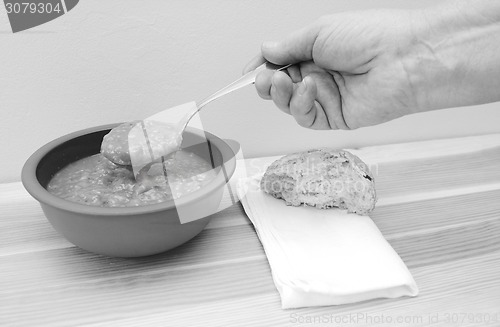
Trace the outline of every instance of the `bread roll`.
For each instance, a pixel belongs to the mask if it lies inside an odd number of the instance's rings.
[[[374,178],[367,165],[358,157],[347,151],[337,151],[330,149],[317,149],[309,151],[287,155],[274,162],[269,166],[262,179],[260,185],[262,190],[278,199],[283,199],[287,205],[296,206],[305,205],[323,209],[335,207],[362,215],[367,215],[374,209],[376,201]]]

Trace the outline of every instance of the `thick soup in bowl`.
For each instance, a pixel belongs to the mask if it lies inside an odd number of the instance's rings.
[[[200,189],[214,179],[216,174],[209,163],[195,154],[190,152],[181,150],[176,153],[174,157],[167,160],[162,163],[156,163],[150,168],[146,178],[135,179],[133,172],[130,168],[118,165],[110,161],[101,154],[96,154],[70,164],[57,173],[48,184],[47,189],[50,193],[67,200],[93,206],[112,207],[124,207],[154,204],[176,199]]]
[[[64,135],[44,145],[34,152],[26,162],[22,171],[22,181],[25,188],[40,204],[44,214],[53,227],[71,243],[89,251],[110,256],[123,257],[139,257],[163,252],[183,244],[200,233],[208,223],[214,213],[218,212],[228,182],[235,172],[236,165],[235,152],[227,142],[208,132],[189,127],[185,132],[182,148],[200,158],[211,167],[216,176],[214,179],[183,183],[179,199],[144,205],[135,205],[123,206],[123,202],[133,202],[132,197],[137,196],[152,199],[160,195],[161,187],[149,181],[141,186],[127,185],[132,191],[129,200],[109,197],[95,196],[96,206],[61,198],[51,193],[47,189],[49,184],[59,172],[79,161],[100,153],[100,148],[103,137],[117,124],[94,127]],[[124,175],[133,176],[126,171],[115,170],[115,174],[125,173],[115,184],[117,191],[126,184]],[[118,206],[103,207],[105,201],[111,202],[115,201]],[[170,184],[169,189],[163,199],[167,199],[168,192],[174,193]],[[80,180],[88,180],[83,172]],[[198,190],[184,188],[200,186]],[[112,178],[105,183],[113,184]]]
[[[168,154],[162,157],[154,163],[150,163],[135,177],[131,163],[131,153],[138,153],[142,162],[146,163],[150,153],[151,147],[155,144],[160,147],[166,144],[172,143],[173,130],[170,125],[151,122],[147,122],[149,130],[148,142],[138,143],[129,143],[130,137],[135,141],[138,136],[136,132],[143,132],[142,126],[145,122],[138,121],[124,123],[117,126],[104,136],[101,145],[101,152],[74,162],[57,172],[47,185],[47,191],[63,199],[92,206],[111,207],[127,207],[154,204],[176,199],[200,189],[214,179],[216,175],[211,164],[194,153],[180,149],[182,139],[178,140],[177,146],[170,146]],[[156,143],[150,139],[156,135]]]

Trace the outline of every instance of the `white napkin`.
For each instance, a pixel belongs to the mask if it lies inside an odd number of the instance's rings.
[[[394,298],[404,296],[415,296],[419,293],[416,283],[402,260],[385,239],[370,217],[351,214],[339,209],[320,210],[312,207],[287,207],[283,201],[274,198],[258,189],[261,176],[241,180],[238,191],[245,210],[256,229],[269,261],[274,282],[280,294],[283,309],[316,306],[337,305],[379,298]]]

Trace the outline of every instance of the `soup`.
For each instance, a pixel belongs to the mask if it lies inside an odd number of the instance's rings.
[[[215,178],[216,173],[208,162],[193,153],[182,150],[176,153],[175,157],[167,160],[163,163],[157,163],[151,166],[148,172],[136,180],[132,171],[124,166],[117,165],[105,158],[101,153],[82,159],[70,164],[61,170],[52,178],[47,187],[49,192],[63,199],[88,205],[104,207],[124,207],[139,206],[159,203],[179,198],[195,191],[210,183]]]

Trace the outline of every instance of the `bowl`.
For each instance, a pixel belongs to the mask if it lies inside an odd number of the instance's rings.
[[[57,197],[46,190],[47,184],[58,171],[74,161],[99,153],[103,136],[118,124],[95,127],[75,132],[61,137],[43,146],[30,156],[22,170],[22,183],[31,196],[39,202],[46,217],[55,230],[76,246],[95,253],[116,257],[137,257],[157,254],[171,249],[188,241],[201,232],[210,220],[210,215],[216,212],[221,201],[225,186],[235,171],[236,163],[234,152],[227,143],[213,134],[189,127],[184,133],[182,146],[188,150],[211,162],[217,174],[214,180],[198,190],[173,201],[135,207],[98,207],[73,202]]]

